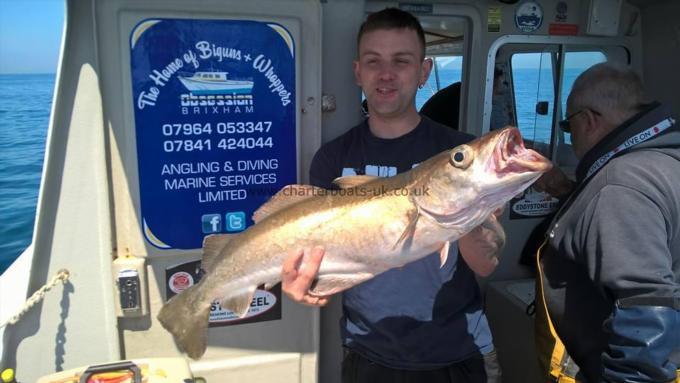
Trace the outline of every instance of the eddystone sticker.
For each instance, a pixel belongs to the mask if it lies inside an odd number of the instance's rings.
[[[151,19],[140,22],[130,35],[132,86],[135,119],[142,221],[145,238],[159,249],[191,249],[201,247],[204,235],[241,232],[252,224],[251,216],[255,209],[284,186],[297,182],[296,146],[295,46],[291,34],[282,25],[255,21]]]
[[[560,201],[547,193],[538,191],[532,187],[528,187],[521,195],[510,200],[510,219],[536,218],[546,216],[551,214],[557,210]]]

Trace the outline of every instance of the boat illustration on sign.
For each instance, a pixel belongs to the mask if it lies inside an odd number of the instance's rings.
[[[196,72],[189,76],[185,76],[179,75],[178,78],[182,83],[191,93],[200,95],[231,94],[250,94],[253,86],[253,82],[245,80],[231,80],[227,79],[228,72]]]

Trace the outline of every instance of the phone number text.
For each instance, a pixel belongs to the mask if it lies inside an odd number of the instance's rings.
[[[167,137],[178,136],[193,136],[210,135],[214,132],[219,135],[230,134],[243,134],[266,133],[270,131],[272,125],[272,121],[249,121],[247,122],[221,122],[214,125],[210,123],[182,123],[172,124],[170,123],[162,124],[162,134]]]
[[[250,149],[273,148],[274,145],[271,137],[247,137],[243,138],[223,138],[218,140],[216,148],[223,150],[237,150]],[[213,147],[213,142],[209,139],[199,139],[195,140],[169,140],[163,141],[163,150],[168,153],[175,152],[212,151]]]

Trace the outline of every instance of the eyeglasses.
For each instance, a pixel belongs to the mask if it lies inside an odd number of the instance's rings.
[[[570,120],[574,117],[583,112],[587,110],[590,111],[596,115],[601,115],[600,113],[592,109],[588,108],[584,108],[566,117],[562,120],[558,122],[560,129],[566,133],[571,133]]]

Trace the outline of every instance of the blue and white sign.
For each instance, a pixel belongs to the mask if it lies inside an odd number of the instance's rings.
[[[295,46],[293,38],[283,26],[273,23],[238,20],[149,19],[141,22],[132,31],[130,39],[132,82],[136,131],[142,221],[145,238],[153,245],[162,249],[190,249],[202,247],[203,237],[208,234],[241,232],[252,223],[251,217],[254,210],[284,186],[297,182],[296,142]]]
[[[532,1],[527,1],[517,6],[515,13],[515,23],[517,28],[523,32],[530,33],[534,32],[539,29],[542,24],[543,16],[543,12],[542,8],[538,2]]]

